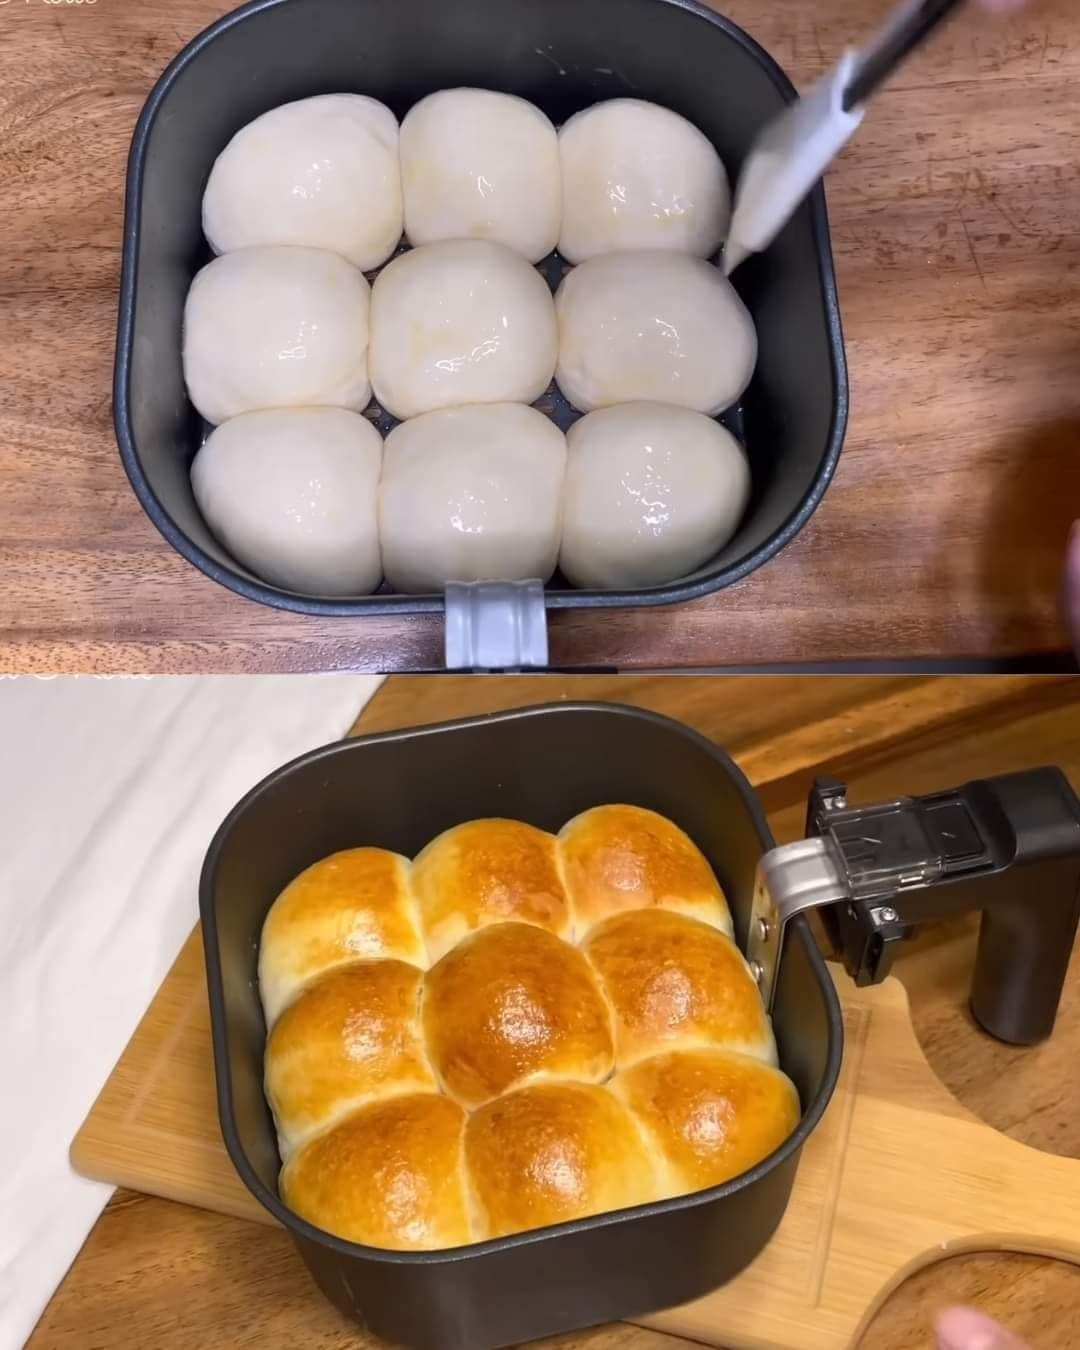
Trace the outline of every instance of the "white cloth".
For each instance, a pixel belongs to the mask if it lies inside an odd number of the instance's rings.
[[[77,1177],[67,1159],[72,1139],[197,918],[197,881],[205,848],[226,813],[262,776],[298,754],[344,735],[380,680],[354,675],[298,676],[0,679],[0,1225],[0,1350],[21,1348],[112,1192],[112,1188]]]

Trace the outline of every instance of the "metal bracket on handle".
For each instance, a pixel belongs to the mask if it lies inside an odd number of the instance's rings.
[[[756,874],[749,932],[747,939],[747,959],[759,987],[767,1011],[771,1011],[786,925],[794,915],[850,899],[850,884],[842,861],[826,837],[806,839],[771,850],[760,859]]]
[[[445,666],[447,670],[496,671],[545,668],[548,663],[547,625],[543,583],[538,579],[517,582],[487,581],[469,583],[453,582],[447,584],[445,595]]]

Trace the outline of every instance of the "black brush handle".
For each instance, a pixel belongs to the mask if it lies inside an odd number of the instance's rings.
[[[904,20],[887,33],[884,39],[863,61],[843,95],[843,110],[847,112],[863,104],[912,52],[961,4],[964,0],[924,0]]]

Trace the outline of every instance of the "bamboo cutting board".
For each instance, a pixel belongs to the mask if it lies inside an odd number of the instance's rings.
[[[787,1215],[772,1242],[753,1265],[730,1284],[699,1302],[647,1319],[650,1326],[739,1350],[836,1350],[855,1341],[889,1293],[917,1268],[953,1252],[993,1249],[1035,1252],[1080,1264],[1080,1160],[1053,1157],[1003,1137],[963,1108],[933,1074],[912,1031],[906,993],[895,979],[873,989],[857,989],[838,971],[835,976],[845,1012],[846,1048],[843,1072],[828,1114],[805,1148]],[[163,1197],[261,1222],[272,1222],[235,1175],[218,1131],[201,935],[194,931],[72,1145],[72,1163],[84,1175]]]

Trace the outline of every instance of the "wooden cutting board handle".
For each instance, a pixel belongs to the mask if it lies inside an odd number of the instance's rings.
[[[963,1108],[935,1075],[914,1034],[906,989],[894,978],[875,988],[857,989],[847,976],[831,966],[844,1009],[847,1044],[840,1084],[824,1121],[804,1151],[793,1201],[775,1238],[752,1266],[721,1290],[695,1303],[648,1320],[651,1326],[743,1350],[837,1350],[855,1346],[889,1295],[919,1268],[963,1251],[1015,1251],[1055,1257],[1080,1265],[1080,1161],[1053,1156],[1007,1138]]]
[[[733,1350],[839,1350],[855,1344],[887,1296],[915,1270],[940,1258],[967,1250],[1014,1250],[1058,1257],[1080,1265],[1080,1161],[1050,1156],[1004,1137],[961,1106],[932,1071],[914,1035],[906,991],[894,978],[875,988],[857,989],[841,972],[833,972],[844,1009],[847,1043],[841,1078],[828,1113],[805,1147],[787,1213],[776,1235],[758,1259],[736,1279],[705,1299],[647,1320],[650,1325]],[[238,1181],[218,1131],[202,945],[196,928],[73,1143],[72,1162],[85,1175],[214,1210],[267,1222],[270,1218]]]

